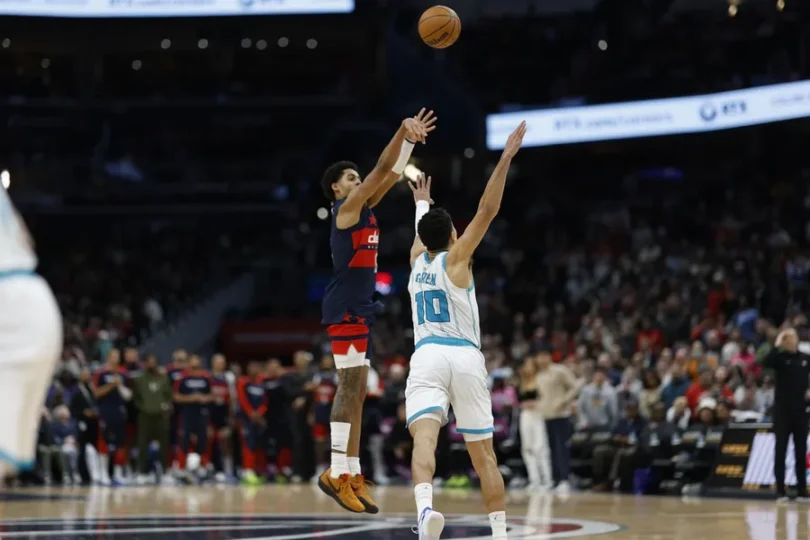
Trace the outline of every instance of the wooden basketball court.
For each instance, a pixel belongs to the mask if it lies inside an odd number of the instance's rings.
[[[416,523],[411,489],[403,487],[376,487],[376,497],[383,511],[378,516],[354,515],[341,510],[313,486],[270,486],[256,488],[225,486],[185,487],[68,488],[31,488],[2,491],[0,538],[54,538],[87,539],[109,538],[163,540],[217,540],[232,539],[290,540],[320,538],[371,540],[415,539],[410,527]],[[529,540],[602,536],[619,540],[796,540],[808,537],[808,507],[795,504],[780,506],[770,502],[709,499],[682,500],[678,498],[575,494],[565,498],[512,493],[509,500],[510,538]],[[435,506],[449,516],[443,539],[488,539],[489,528],[478,491],[436,493]]]

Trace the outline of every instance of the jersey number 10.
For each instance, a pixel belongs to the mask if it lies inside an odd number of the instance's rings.
[[[416,306],[417,318],[418,325],[424,324],[425,322],[434,323],[446,323],[450,322],[450,317],[448,301],[445,291],[440,290],[430,290],[415,294],[414,298]]]

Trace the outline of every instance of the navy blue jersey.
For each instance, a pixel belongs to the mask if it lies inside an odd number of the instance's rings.
[[[224,374],[212,374],[211,378],[212,392],[214,396],[214,400],[210,407],[210,416],[212,423],[219,427],[227,425],[230,414],[230,404],[231,400],[229,384]]]
[[[379,230],[375,216],[368,206],[363,207],[357,224],[347,229],[338,229],[336,225],[336,217],[343,200],[336,202],[332,208],[330,243],[333,263],[333,276],[326,289],[322,306],[323,324],[337,324],[342,322],[348,314],[366,318],[374,315],[377,306],[373,300],[376,284],[377,260],[379,237]]]
[[[212,394],[212,380],[209,374],[203,370],[188,370],[183,372],[174,383],[174,392],[178,394],[188,395],[201,394],[208,396]],[[183,403],[182,415],[207,415],[209,406],[208,403]]]
[[[101,416],[118,415],[126,415],[126,406],[127,402],[123,397],[118,389],[114,389],[103,397],[97,399],[97,403]],[[126,370],[120,367],[113,371],[104,365],[95,373],[94,380],[94,384],[95,388],[100,388],[115,381],[118,378],[122,379],[122,385],[128,386],[129,382]]]

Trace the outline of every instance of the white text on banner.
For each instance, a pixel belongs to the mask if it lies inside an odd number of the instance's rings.
[[[713,131],[775,122],[806,117],[810,117],[810,80],[705,95],[567,108],[561,108],[494,114],[487,116],[487,147],[491,150],[502,150],[509,134],[521,120],[527,120],[528,130],[524,139],[524,147],[557,145],[574,143]]]

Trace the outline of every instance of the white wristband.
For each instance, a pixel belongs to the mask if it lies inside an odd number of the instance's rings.
[[[416,202],[415,223],[415,232],[418,236],[418,225],[421,219],[430,209],[430,202],[421,200]]]
[[[392,172],[396,173],[401,175],[404,171],[410,159],[415,143],[405,139],[402,144],[398,160],[392,168]]]

